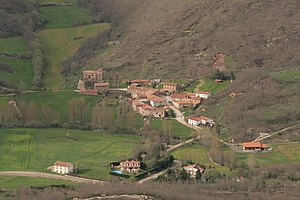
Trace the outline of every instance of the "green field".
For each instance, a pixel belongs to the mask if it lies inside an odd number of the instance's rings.
[[[40,12],[47,18],[47,22],[45,26],[43,27],[46,29],[50,29],[67,28],[82,24],[87,24],[92,22],[92,17],[89,15],[88,10],[82,7],[78,6],[46,6],[40,8]],[[60,2],[62,1],[57,1]]]
[[[26,89],[30,89],[32,85],[33,73],[32,63],[31,60],[25,59],[21,59],[1,58],[0,56],[0,62],[4,62],[9,64],[10,65],[15,69],[16,73],[10,73],[2,72],[1,70],[0,76],[0,80],[2,80],[8,83],[15,84],[18,88],[22,90]]]
[[[283,164],[300,163],[300,143],[287,143],[285,144],[275,144],[269,145],[273,150],[269,152],[265,152],[257,153],[254,154],[256,165],[261,166],[273,165],[278,164]],[[236,153],[236,157],[238,162],[244,162],[246,163],[250,153]]]
[[[171,135],[169,136],[177,136],[188,137],[192,135],[193,131],[193,130],[185,126],[184,126],[175,120],[171,119],[173,120],[168,120],[169,123]],[[167,121],[167,120],[155,119],[157,120],[151,120],[150,125],[150,127],[157,131],[164,132],[164,123],[168,122]]]
[[[221,83],[217,83],[213,80],[209,79],[203,79],[203,82],[200,81],[199,85],[197,85],[196,90],[198,90],[210,92],[213,94],[216,93],[221,90],[225,89],[230,83],[229,81],[224,81]]]
[[[111,162],[129,158],[135,145],[141,138],[140,136],[130,135],[113,135],[103,134],[99,132],[75,130],[63,129],[0,129],[0,171],[12,170],[39,171],[43,172],[49,166],[58,160],[71,162],[77,167],[82,169],[81,175],[83,176],[104,179],[109,179],[109,163]]]
[[[20,37],[11,37],[9,38],[0,38],[0,53],[15,54],[24,53],[29,50],[28,49],[27,45],[24,39]]]
[[[44,187],[54,185],[74,185],[77,183],[72,182],[54,179],[39,178],[25,177],[5,176],[0,176],[0,188],[5,189],[10,189],[8,190],[14,189],[12,190],[19,189],[25,186],[28,187]]]
[[[38,37],[42,46],[42,49],[46,57],[46,69],[44,79],[44,87],[57,89],[61,87],[64,81],[64,77],[61,75],[61,71],[62,61],[67,58],[75,54],[75,53],[79,48],[81,44],[82,44],[89,38],[104,30],[108,29],[111,25],[103,23],[104,24],[96,24],[77,27],[64,29],[54,29],[44,30],[39,33]],[[74,36],[82,36],[83,38],[79,40],[73,40]]]
[[[95,105],[96,101],[100,99],[102,97],[100,96],[90,96],[82,95],[76,92],[68,91],[62,91],[60,92],[40,92],[23,94],[17,97],[16,99],[19,103],[23,101],[27,103],[32,102],[34,102],[37,107],[39,108],[43,105],[47,105],[48,106],[56,113],[57,113],[61,122],[67,122],[69,118],[68,109],[69,109],[69,105],[68,103],[71,99],[76,98],[84,97],[84,98],[87,102],[89,104],[89,108],[91,108]],[[91,114],[91,110],[89,114],[90,116]]]
[[[300,70],[289,70],[291,71],[286,71],[274,72],[270,73],[271,77],[277,80],[286,81],[299,81],[300,79]]]
[[[39,2],[44,3],[50,2],[59,3],[75,3],[78,1],[76,0],[39,0]],[[35,0],[31,0],[33,1]]]

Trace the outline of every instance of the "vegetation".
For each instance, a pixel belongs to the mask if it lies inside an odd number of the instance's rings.
[[[42,14],[46,17],[47,21],[46,26],[45,24],[44,29],[55,29],[68,28],[80,25],[87,24],[92,22],[92,19],[88,12],[85,8],[77,6],[44,6],[46,7],[42,7],[39,9],[41,13]]]
[[[61,71],[62,61],[67,58],[73,55],[84,42],[90,37],[95,35],[100,32],[109,28],[109,24],[95,24],[65,29],[56,29],[44,30],[40,32],[38,36],[45,56],[46,64],[47,62],[43,85],[44,87],[57,89],[61,87],[63,83],[64,79],[62,75],[61,76]],[[80,36],[83,38],[79,40],[72,40],[76,36]]]
[[[26,42],[23,38],[19,37],[10,37],[8,38],[0,38],[0,53],[14,54],[18,54],[25,53],[29,50],[28,49]]]
[[[284,71],[274,72],[270,73],[271,77],[275,79],[276,80],[277,80],[285,82],[290,82],[299,81],[300,79],[300,70],[291,70],[289,71]]]
[[[109,169],[108,164],[113,161],[130,157],[131,150],[135,147],[136,143],[140,140],[140,136],[128,135],[107,135],[100,132],[85,131],[65,129],[0,129],[1,153],[0,164],[0,170],[12,170],[45,171],[46,168],[58,160],[71,162],[76,167],[80,167],[79,176],[107,179],[108,177]]]

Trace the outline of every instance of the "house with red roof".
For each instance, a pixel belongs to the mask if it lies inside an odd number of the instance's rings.
[[[259,142],[244,142],[243,145],[243,150],[246,151],[262,151],[267,149],[267,145]]]
[[[203,99],[207,99],[211,97],[211,93],[202,91],[198,91],[197,93],[196,91],[196,96],[202,98]]]
[[[151,95],[153,96],[148,97],[149,102],[150,100],[150,105],[154,107],[159,107],[167,105],[167,103],[166,99],[160,97],[155,95]]]
[[[216,123],[211,119],[210,118],[203,116],[199,116],[201,117],[196,117],[188,118],[188,124],[193,125],[191,126],[207,125],[212,126]]]
[[[182,101],[187,100],[187,95],[185,94],[171,94],[170,97],[172,101]]]
[[[203,168],[198,164],[192,164],[194,165],[184,166],[182,169],[184,170],[189,174],[191,175],[189,176],[196,177],[197,172],[198,170],[201,174],[204,173],[205,169]]]
[[[63,174],[69,174],[74,172],[74,168],[72,164],[68,162],[66,162],[56,161],[53,166],[48,167],[47,170],[53,172]]]
[[[100,92],[104,92],[108,91],[110,86],[109,82],[98,82],[94,84],[94,90],[98,90]]]

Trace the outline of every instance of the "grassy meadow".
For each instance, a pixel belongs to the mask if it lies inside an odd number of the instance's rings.
[[[0,188],[8,190],[12,190],[19,189],[25,186],[28,187],[44,187],[54,185],[74,185],[79,183],[77,183],[67,181],[54,179],[42,178],[23,177],[9,176],[0,176]]]
[[[82,24],[87,24],[92,22],[92,17],[89,15],[88,10],[82,7],[78,6],[44,6],[46,7],[41,7],[39,10],[41,14],[42,14],[47,18],[47,22],[45,26],[44,25],[44,29],[52,29],[67,28]]]
[[[111,162],[129,158],[135,145],[141,138],[140,136],[132,135],[109,135],[98,132],[77,130],[61,129],[0,129],[0,151],[1,155],[0,160],[0,171],[13,170],[35,171],[39,171],[43,172],[49,166],[58,160],[71,162],[77,167],[81,168],[82,170],[80,174],[81,176],[105,179],[109,179],[109,163]]]
[[[104,23],[102,24],[96,24],[83,26],[64,29],[54,29],[44,30],[39,33],[38,37],[42,46],[43,51],[46,57],[46,67],[44,79],[44,87],[49,88],[59,89],[64,82],[64,78],[61,74],[61,69],[62,61],[67,58],[75,54],[75,52],[79,49],[80,45],[84,43],[87,39],[95,35],[100,32],[109,28],[109,24]],[[74,36],[82,36],[83,38],[79,40],[73,40]]]
[[[291,70],[289,71],[284,71],[274,72],[270,73],[271,77],[275,79],[275,80],[288,81],[295,81],[300,80],[300,70]]]
[[[27,45],[25,41],[22,37],[11,37],[9,38],[0,38],[0,53],[15,54],[25,53],[28,49]]]
[[[274,165],[279,164],[283,164],[300,163],[300,143],[295,142],[293,143],[284,143],[272,144],[268,145],[272,148],[272,151],[267,152],[255,153],[254,155],[255,161],[255,165],[260,166]],[[242,162],[247,163],[247,160],[252,153],[236,153],[236,157],[238,162]]]
[[[35,104],[38,108],[42,106],[42,105],[46,105],[50,107],[53,111],[57,113],[60,121],[65,122],[67,122],[69,117],[68,113],[68,109],[69,107],[68,103],[71,99],[83,97],[87,102],[89,106],[87,107],[91,108],[95,105],[96,101],[100,99],[102,97],[100,96],[88,96],[80,94],[76,92],[70,91],[60,91],[56,92],[44,92],[28,93],[17,96],[16,101],[17,99],[18,103],[22,102],[22,101],[27,103],[34,102]]]

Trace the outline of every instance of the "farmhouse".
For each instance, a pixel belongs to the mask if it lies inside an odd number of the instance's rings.
[[[167,105],[167,101],[165,99],[155,95],[153,95],[149,97],[148,100],[150,101],[150,105],[154,107],[159,107]]]
[[[171,94],[170,97],[172,100],[173,101],[183,101],[187,99],[187,95],[185,94]]]
[[[201,117],[188,118],[188,124],[193,125],[191,126],[207,125],[212,126],[216,123],[211,119],[210,118],[203,116],[199,116]]]
[[[196,96],[204,99],[207,99],[212,96],[211,95],[209,92],[198,91],[197,93],[196,91]]]
[[[68,162],[64,162],[56,161],[53,166],[51,166],[47,168],[48,170],[56,173],[65,174],[73,173],[74,172],[74,168],[72,164]]]
[[[196,174],[198,170],[200,173],[204,173],[205,169],[203,168],[198,164],[192,164],[194,165],[184,166],[183,169],[184,170],[193,177],[196,177]]]
[[[136,80],[132,80],[128,82],[132,85],[141,86],[151,86],[151,81],[150,80],[138,79]]]
[[[109,82],[97,82],[99,83],[95,83],[94,86],[94,90],[98,90],[100,92],[105,92],[109,90],[109,86],[110,86]]]
[[[267,146],[266,144],[263,144],[259,142],[244,142],[243,145],[243,150],[246,151],[259,151],[266,150]]]
[[[175,83],[169,83],[165,82],[164,84],[163,82],[163,89],[170,92],[176,92],[177,90],[177,84]]]
[[[120,163],[120,167],[121,171],[126,171],[130,173],[135,173],[140,171],[140,167],[141,165],[140,161],[134,160],[127,160],[125,161],[124,161]]]
[[[95,71],[93,70],[87,70],[83,71],[83,78],[82,76],[83,81],[89,81],[93,82],[102,81],[103,79],[103,69],[101,68]]]
[[[138,106],[138,111],[141,115],[145,117],[149,117],[162,118],[166,116],[166,108],[164,107],[160,108],[156,108],[151,106],[147,104],[143,104],[143,105]]]
[[[181,109],[188,108],[189,106],[193,106],[194,107],[200,104],[201,102],[200,100],[194,99],[189,99],[191,100],[178,101],[174,101],[172,102],[175,108],[176,107],[177,109]]]

